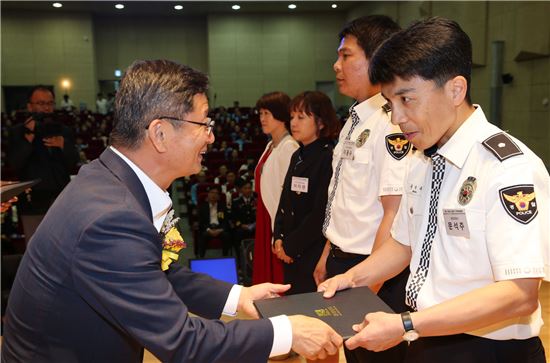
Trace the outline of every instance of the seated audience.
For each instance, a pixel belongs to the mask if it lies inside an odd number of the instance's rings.
[[[220,191],[218,186],[212,186],[208,192],[207,200],[199,205],[199,225],[198,252],[199,257],[203,258],[205,255],[206,247],[209,241],[217,238],[222,241],[222,247],[223,255],[227,256],[231,246],[227,216],[226,208],[223,202],[220,201]]]

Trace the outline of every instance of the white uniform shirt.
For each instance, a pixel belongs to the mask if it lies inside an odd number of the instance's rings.
[[[491,136],[502,131],[487,121],[480,106],[437,152],[445,158],[445,172],[441,187],[437,219],[437,231],[433,239],[427,278],[418,295],[417,302],[419,311],[468,292],[491,284],[497,281],[524,278],[539,278],[544,276],[543,244],[549,244],[549,176],[541,160],[521,142],[514,138],[511,139],[523,153],[501,161],[481,143]],[[427,229],[432,169],[432,161],[417,150],[411,158],[405,189],[399,210],[392,228],[392,236],[400,243],[411,246],[412,252],[410,281],[419,264],[424,237]],[[538,335],[542,323],[540,305],[538,310],[528,317],[512,319],[474,331],[468,334],[499,340],[512,339],[524,339]],[[513,202],[506,201],[501,195],[516,196],[517,191],[505,190],[509,187],[534,184],[538,214],[534,215],[533,200],[529,201],[524,216],[532,219],[525,224],[511,215],[517,212]],[[460,220],[449,227],[444,218],[444,211],[453,209],[464,213],[467,225],[465,229],[460,228]],[[476,187],[465,205],[459,204],[459,194],[464,194],[464,183],[470,176],[475,178]],[[450,233],[463,233],[469,231],[469,237],[448,235]],[[504,143],[499,143],[498,147],[505,147]]]
[[[274,222],[285,178],[292,155],[300,146],[289,134],[281,140],[277,146],[272,149],[271,153],[265,162],[263,168],[260,181],[261,183],[260,188],[262,200],[271,218],[271,227],[273,232]],[[271,140],[266,147],[260,160],[273,144]]]
[[[351,115],[342,129],[339,136],[339,141],[334,150],[332,163],[333,173],[328,190],[327,217],[330,212],[329,222],[325,233],[325,237],[345,252],[367,255],[371,253],[377,231],[384,213],[380,197],[386,195],[402,195],[408,157],[394,157],[388,149],[386,136],[398,134],[402,141],[404,138],[398,126],[392,125],[390,121],[390,115],[381,108],[386,102],[382,95],[378,94],[353,107],[361,119],[351,134],[350,140],[356,142],[360,136],[369,130],[370,134],[362,146],[360,142],[354,146],[354,160],[344,159],[337,177],[337,167],[343,155],[344,143],[352,124]],[[331,196],[336,181],[338,183],[332,201]],[[408,151],[411,144],[407,141],[403,147]]]

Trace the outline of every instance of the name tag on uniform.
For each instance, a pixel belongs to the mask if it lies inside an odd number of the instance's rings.
[[[465,211],[464,209],[443,209],[443,213],[445,222],[445,227],[448,235],[461,237],[470,238],[470,235],[467,221]]]
[[[344,140],[343,142],[342,155],[342,159],[344,159],[353,160],[354,158],[355,142],[350,140]]]
[[[291,191],[297,192],[298,194],[304,192],[302,193],[307,193],[308,191],[308,178],[303,177],[299,177],[293,176],[292,178],[291,187]]]

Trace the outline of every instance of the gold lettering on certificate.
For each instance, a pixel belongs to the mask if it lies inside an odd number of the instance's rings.
[[[328,306],[327,308],[319,309],[315,309],[315,314],[319,317],[328,317],[332,316],[336,317],[338,316],[342,316],[342,314],[336,306]]]

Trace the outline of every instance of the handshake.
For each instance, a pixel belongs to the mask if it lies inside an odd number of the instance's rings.
[[[337,333],[326,323],[318,319],[301,315],[294,315],[289,317],[292,327],[292,350],[310,360],[323,359],[328,356],[337,354],[343,342],[343,338]]]
[[[323,359],[330,355],[336,355],[343,343],[343,338],[331,327],[321,320],[303,315],[293,315],[288,317],[292,330],[292,343],[291,348],[293,351],[310,360]],[[247,287],[243,287],[239,299],[238,311],[241,311],[254,318],[259,318],[259,314],[253,304],[254,300],[276,297],[290,288],[290,285],[281,285],[268,283],[264,283]]]

